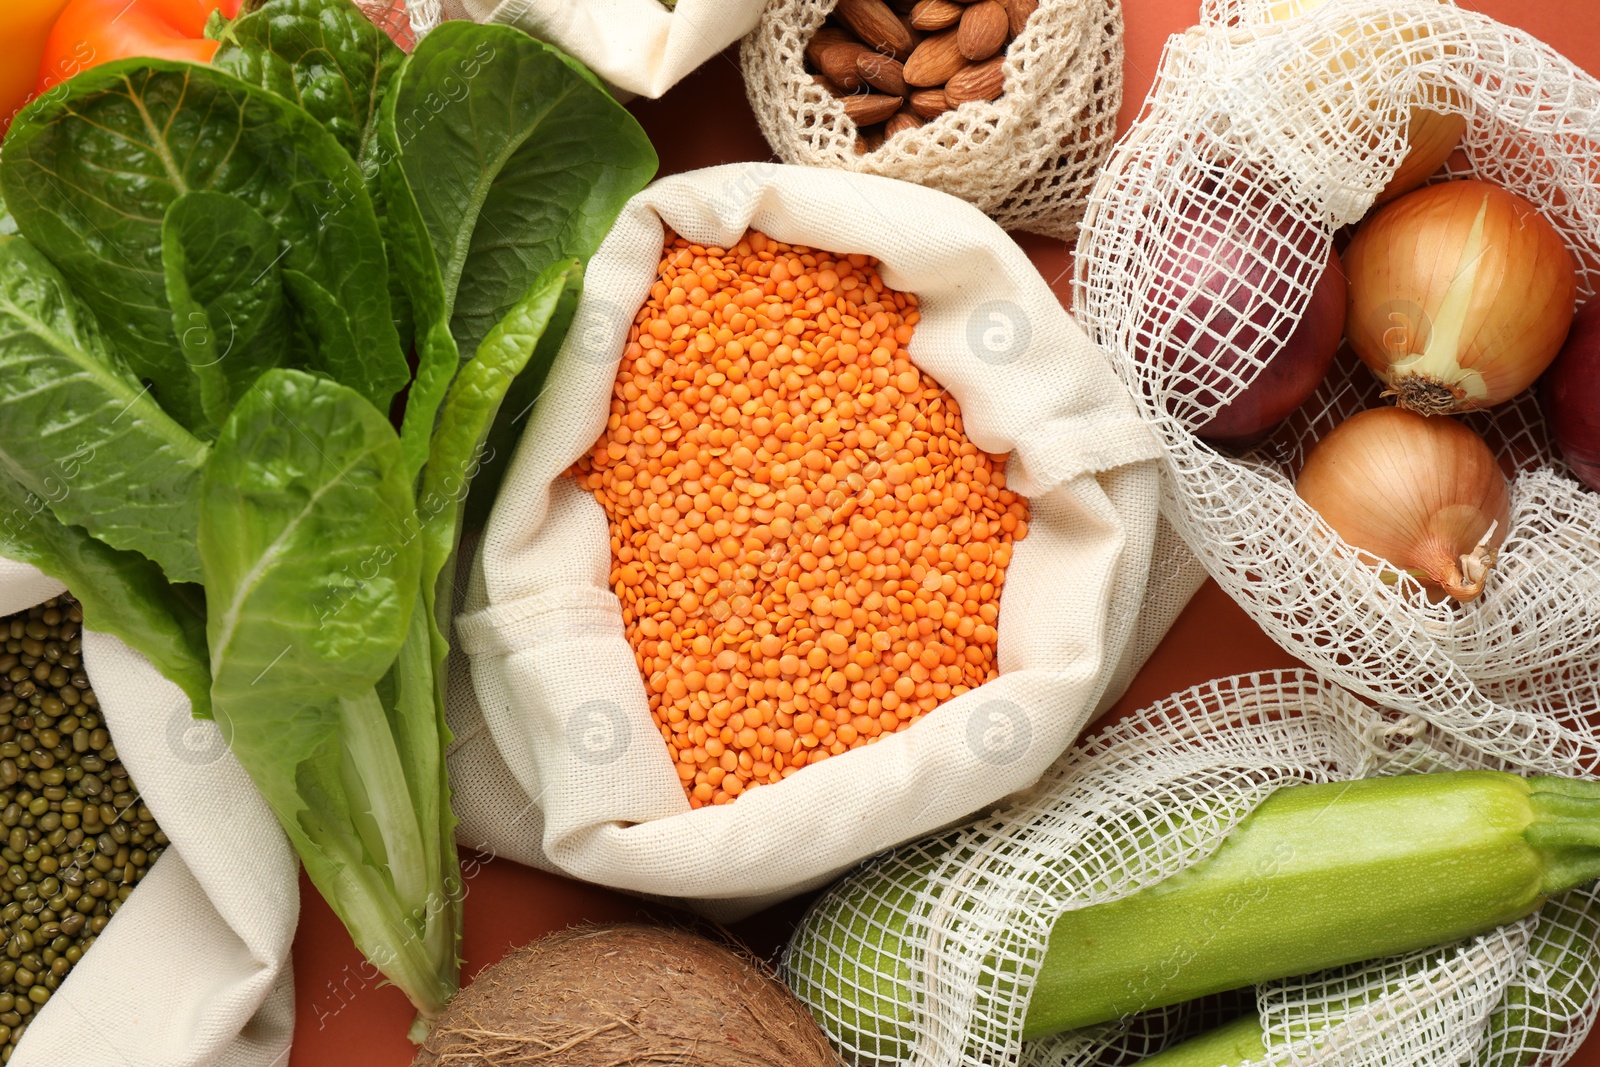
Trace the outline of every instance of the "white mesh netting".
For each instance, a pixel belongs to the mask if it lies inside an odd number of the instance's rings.
[[[1211,682],[1154,704],[1085,741],[1003,812],[879,857],[840,882],[813,906],[787,949],[782,976],[810,1007],[841,1053],[857,1067],[1027,1064],[1031,1067],[1113,1067],[1152,1054],[1254,1004],[1265,1027],[1272,1065],[1339,1063],[1340,1067],[1560,1066],[1582,1042],[1600,1005],[1600,894],[1593,885],[1554,898],[1536,915],[1457,944],[1260,986],[1253,995],[1209,998],[1031,1042],[1020,1039],[1031,990],[1053,925],[1063,912],[1127,896],[1205,858],[1252,808],[1278,786],[1431,770],[1503,767],[1413,716],[1376,710],[1309,672],[1291,671]]]
[[[439,24],[442,19],[440,0],[355,0],[356,4],[373,23],[390,35],[400,47],[409,53],[424,35]]]
[[[836,0],[770,0],[756,29],[743,40],[741,55],[748,97],[758,123],[769,144],[782,161],[898,178],[938,189],[973,203],[1004,227],[1071,240],[1083,213],[1084,201],[1114,139],[1122,95],[1123,27],[1120,0],[1043,0],[1006,52],[1003,95],[993,101],[972,101],[895,136],[875,151],[857,154],[857,124],[846,116],[842,102],[806,74],[804,48],[833,8]]]
[[[1351,413],[1381,403],[1377,381],[1346,349],[1319,391],[1263,444],[1242,459],[1217,451],[1190,432],[1243,390],[1299,321],[1336,230],[1359,219],[1400,162],[1412,103],[1466,115],[1465,162],[1450,174],[1504,185],[1540,207],[1580,260],[1580,299],[1600,285],[1600,83],[1539,41],[1481,15],[1429,0],[1337,0],[1293,20],[1263,25],[1266,0],[1205,0],[1200,26],[1169,41],[1153,93],[1095,185],[1077,249],[1074,309],[1092,338],[1108,352],[1166,447],[1163,511],[1222,587],[1282,646],[1345,686],[1427,719],[1497,758],[1547,772],[1600,771],[1600,497],[1573,480],[1550,445],[1537,404],[1529,394],[1464,420],[1489,440],[1513,478],[1511,531],[1485,594],[1470,605],[1434,604],[1409,576],[1387,585],[1294,494],[1293,481],[1310,446]],[[1141,356],[1200,335],[1206,311],[1176,299],[1161,266],[1176,245],[1235,209],[1282,220],[1281,256],[1259,260],[1265,275],[1230,335],[1211,339],[1239,354],[1232,371]]]

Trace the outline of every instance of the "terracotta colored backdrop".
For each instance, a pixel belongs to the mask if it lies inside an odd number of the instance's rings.
[[[402,1067],[411,1061],[415,1049],[404,1036],[413,1014],[404,996],[392,988],[379,988],[345,931],[309,882],[302,878],[302,914],[294,951],[298,1022],[290,1067]],[[638,901],[600,888],[547,875],[503,859],[466,855],[464,979],[502,957],[509,948],[574,923],[643,917],[650,912]],[[724,163],[772,158],[746,104],[735,52],[730,50],[707,64],[659,101],[639,101],[631,106],[659,151],[663,175]],[[1296,664],[1212,583],[1206,583],[1108,718],[1212,678]],[[1593,0],[1460,0],[1460,4],[1531,32],[1594,73],[1600,74],[1600,6]],[[1197,0],[1125,0],[1126,80],[1120,126],[1124,130],[1137,113],[1153,79],[1165,40],[1197,21]],[[743,922],[736,931],[758,952],[776,951],[807,901],[800,899]],[[1069,250],[1059,242],[1020,234],[1018,240],[1065,303],[1069,287]],[[1599,1035],[1580,1052],[1574,1067],[1600,1067]]]

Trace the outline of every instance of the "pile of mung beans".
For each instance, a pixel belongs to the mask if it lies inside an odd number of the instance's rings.
[[[62,596],[0,621],[0,819],[4,876],[0,878],[0,936],[5,946],[0,958],[0,1064],[9,1061],[34,1012],[47,1002],[168,843],[117,757],[81,661],[82,612],[75,600]]]

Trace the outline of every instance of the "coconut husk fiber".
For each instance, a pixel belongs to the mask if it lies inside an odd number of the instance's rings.
[[[521,1067],[595,1067],[630,1064],[717,1067],[837,1067],[840,1063],[810,1015],[782,983],[745,955],[686,930],[637,924],[580,927],[552,934],[517,950],[478,975],[448,1006],[414,1060],[414,1067]]]

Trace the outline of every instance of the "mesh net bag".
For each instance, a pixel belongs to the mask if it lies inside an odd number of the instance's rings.
[[[356,6],[376,25],[383,30],[408,54],[425,33],[438,25],[440,18],[439,0],[356,0]]]
[[[1380,403],[1380,383],[1345,349],[1319,391],[1263,444],[1241,459],[1215,450],[1191,432],[1244,390],[1300,320],[1336,230],[1361,218],[1402,159],[1410,105],[1464,114],[1468,128],[1451,177],[1474,177],[1511,189],[1536,205],[1580,261],[1580,300],[1600,284],[1600,84],[1546,46],[1482,15],[1427,0],[1336,0],[1301,17],[1268,25],[1265,0],[1206,0],[1201,25],[1169,42],[1155,88],[1135,125],[1108,162],[1092,196],[1076,253],[1075,309],[1091,337],[1109,353],[1165,447],[1163,510],[1209,571],[1279,644],[1343,685],[1428,720],[1492,756],[1547,772],[1600,770],[1593,710],[1600,702],[1600,497],[1575,482],[1551,446],[1537,404],[1530,394],[1464,419],[1514,472],[1511,528],[1484,596],[1467,605],[1435,604],[1409,575],[1388,584],[1295,495],[1293,482],[1311,446],[1347,416]],[[1173,297],[1160,263],[1172,248],[1237,210],[1279,220],[1285,255],[1269,262],[1241,319],[1255,322],[1217,340],[1237,356],[1234,372],[1140,356],[1204,328],[1203,316]]]
[[[857,124],[846,116],[842,102],[806,74],[804,49],[834,6],[834,0],[770,0],[756,29],[743,41],[741,55],[749,101],[764,136],[782,161],[892,177],[933,187],[972,202],[1002,226],[1070,240],[1083,213],[1084,201],[1115,137],[1122,83],[1123,27],[1119,0],[1043,0],[1005,54],[1003,94],[991,102],[972,101],[893,137],[874,152],[857,154]]]
[[[1237,823],[1278,786],[1433,770],[1503,767],[1415,716],[1372,708],[1308,671],[1290,671],[1210,682],[1156,703],[1089,739],[1004,811],[878,857],[835,886],[807,914],[783,961],[783,976],[812,1010],[846,1060],[856,1065],[1022,1064],[1057,1067],[1124,1064],[1152,1054],[1252,1005],[1262,1021],[1271,1064],[1502,1066],[1535,1063],[1558,1067],[1580,1046],[1600,1005],[1600,891],[1592,885],[1553,898],[1535,915],[1455,944],[1271,983],[1244,994],[1169,1007],[1027,1043],[1021,1041],[1024,1017],[1052,927],[1064,912],[1127,896],[1209,856]],[[899,929],[903,953],[895,959],[872,948],[888,929]]]

